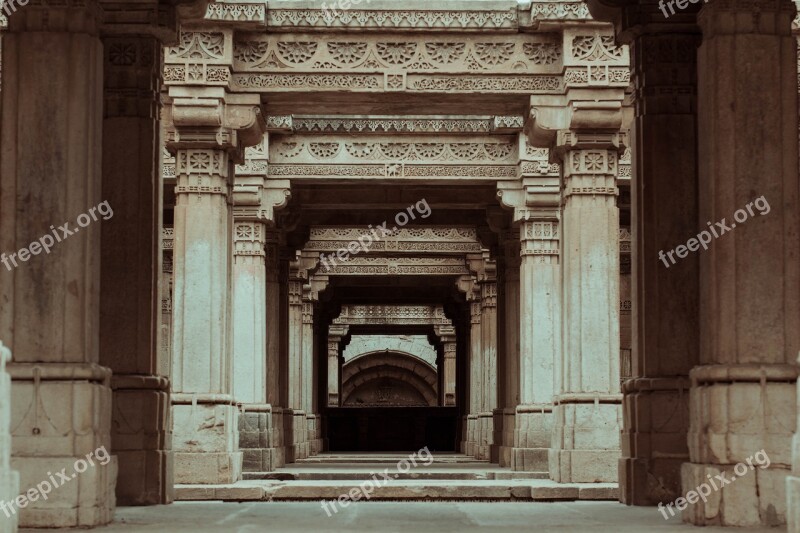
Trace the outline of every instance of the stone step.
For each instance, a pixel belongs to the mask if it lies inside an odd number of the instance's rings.
[[[294,464],[362,464],[366,463],[375,464],[395,464],[400,461],[409,457],[409,453],[402,454],[370,455],[319,455],[297,460]],[[434,464],[473,464],[477,466],[491,464],[486,460],[477,460],[473,458],[462,455],[453,455],[451,456],[438,454],[434,456]]]
[[[549,480],[486,480],[480,481],[458,480],[409,480],[397,479],[385,480],[379,477],[379,482],[384,484],[373,488],[368,498],[361,497],[359,501],[563,501],[586,500],[618,500],[618,487],[617,483],[577,484],[559,484]],[[290,501],[333,500],[350,493],[362,494],[361,483],[346,480],[334,481],[285,481],[251,480],[229,485],[176,485],[176,501]]]
[[[433,470],[415,469],[414,471],[399,473],[396,479],[405,480],[501,480],[524,479],[548,479],[548,472],[520,472],[468,470]],[[245,480],[274,480],[289,481],[293,480],[306,481],[331,480],[352,480],[363,481],[371,478],[373,472],[381,472],[384,468],[377,468],[360,470],[323,469],[312,471],[303,471],[284,469],[272,472],[246,472],[242,474]]]

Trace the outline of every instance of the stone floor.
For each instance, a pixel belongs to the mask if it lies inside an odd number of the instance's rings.
[[[318,502],[290,503],[247,502],[243,503],[197,502],[182,502],[167,506],[119,508],[113,525],[96,529],[97,533],[114,532],[136,533],[143,532],[193,533],[218,532],[253,533],[263,532],[292,533],[382,532],[391,533],[461,533],[477,531],[511,531],[621,533],[700,531],[732,531],[728,528],[707,527],[701,530],[681,523],[677,517],[667,521],[653,507],[627,507],[618,503],[581,501],[575,502],[463,503],[424,503],[378,502],[354,503],[328,518]],[[734,530],[738,533],[760,531],[780,532],[786,529],[742,529]],[[30,533],[38,531],[22,529]]]

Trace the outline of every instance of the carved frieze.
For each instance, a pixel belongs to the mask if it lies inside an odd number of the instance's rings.
[[[513,30],[518,27],[518,15],[516,9],[493,10],[483,9],[443,10],[388,10],[350,9],[346,10],[332,9],[281,9],[273,8],[268,11],[268,25],[271,31],[280,29],[289,30],[298,28],[309,29],[388,29],[399,31],[417,31],[427,29],[435,29],[471,31],[506,29]]]
[[[333,324],[361,325],[366,324],[426,324],[448,326],[452,326],[452,322],[445,316],[444,308],[440,305],[343,305],[339,316],[333,320]]]
[[[423,137],[409,139],[392,137],[381,138],[349,136],[345,138],[330,136],[287,136],[278,138],[270,147],[270,161],[276,164],[298,162],[336,164],[364,164],[389,163],[452,164],[478,163],[493,164],[515,164],[517,160],[516,138],[505,136],[486,137],[468,141],[459,138],[451,139],[437,136],[436,141]]]
[[[330,265],[330,269],[324,272],[328,275],[469,275],[470,272],[463,258],[455,257],[404,257],[400,256],[388,257],[374,257],[357,256],[349,258],[346,262],[338,262],[334,265]]]
[[[559,72],[562,55],[560,36],[542,33],[526,35],[489,35],[477,37],[424,35],[417,36],[382,34],[378,37],[339,34],[325,37],[297,34],[288,37],[282,34],[242,34],[237,37],[233,51],[234,67],[237,72],[377,72],[432,72],[465,73],[488,72],[492,74],[531,72]]]
[[[292,116],[269,116],[268,121],[269,130],[301,134],[321,134],[325,133],[366,134],[412,133],[423,134],[475,134],[508,133],[521,131],[524,120],[521,115],[501,116],[453,116],[447,117],[415,116],[389,116],[373,115],[369,117],[355,116],[323,116],[296,115]]]
[[[475,228],[446,226],[440,227],[416,226],[412,228],[399,228],[369,245],[369,253],[417,253],[421,252],[442,254],[481,253],[481,247]],[[349,243],[356,241],[361,237],[372,234],[369,227],[351,227],[313,226],[310,231],[310,238],[303,250],[318,252],[334,252],[340,249],[346,249]]]

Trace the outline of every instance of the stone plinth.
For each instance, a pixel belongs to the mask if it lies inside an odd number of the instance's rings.
[[[13,429],[11,442],[13,452],[12,465],[20,474],[20,492],[25,492],[49,477],[48,472],[59,472],[64,468],[68,476],[75,472],[75,476],[52,491],[47,500],[40,499],[19,510],[20,525],[27,527],[87,527],[112,521],[115,504],[114,488],[117,478],[117,458],[108,453],[105,466],[97,460],[82,473],[78,473],[75,464],[102,447],[108,452],[111,448],[110,426],[112,398],[109,370],[98,365],[70,363],[31,364],[25,363],[11,363],[7,367],[12,379],[11,425]]]
[[[270,405],[248,405],[242,407],[242,411],[239,416],[239,446],[243,455],[243,464],[242,468],[244,472],[268,472],[285,465],[285,453],[283,447],[283,411]]]
[[[11,453],[11,437],[10,433],[11,415],[11,380],[5,368],[7,362],[11,360],[11,352],[0,341],[0,502],[11,502],[19,493],[19,474],[16,470],[12,470],[10,461]],[[18,517],[15,513],[10,516],[0,516],[0,533],[13,533],[17,532]]]
[[[240,479],[242,466],[242,454],[238,445],[238,431],[231,431],[237,428],[239,411],[229,396],[173,394],[173,443],[175,454],[175,483],[185,484],[189,483],[208,484],[233,483]]]
[[[174,500],[171,414],[168,379],[158,376],[112,376],[113,404],[113,421],[111,436],[112,446],[119,463],[119,474],[116,490],[117,498],[129,505],[149,505],[170,503]]]

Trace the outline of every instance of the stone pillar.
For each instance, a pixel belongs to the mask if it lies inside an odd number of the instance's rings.
[[[248,472],[263,472],[272,470],[267,447],[268,430],[266,423],[270,408],[266,399],[267,354],[266,327],[266,277],[265,246],[266,224],[257,219],[253,220],[237,213],[234,224],[233,290],[232,300],[233,365],[233,395],[242,406],[238,423],[240,447],[243,459],[242,468]]]
[[[173,413],[175,458],[175,480],[179,483],[231,483],[240,478],[241,453],[238,449],[238,413],[232,389],[231,283],[233,219],[230,205],[235,163],[243,163],[244,147],[261,143],[266,128],[258,95],[230,94],[226,88],[232,61],[232,30],[183,32],[178,46],[166,48],[165,79],[168,85],[173,127],[168,134],[167,148],[176,154],[176,204],[174,213]],[[193,85],[200,75],[207,85]]]
[[[479,444],[480,437],[479,416],[482,405],[483,370],[481,344],[482,340],[481,315],[481,306],[479,293],[473,290],[468,293],[468,300],[470,308],[470,325],[469,374],[469,405],[467,419],[467,434],[465,454],[480,458],[480,451]],[[474,287],[479,290],[478,286]]]
[[[349,326],[343,326],[331,325],[328,329],[328,340],[327,377],[328,388],[327,407],[341,407],[340,384],[340,359],[341,343],[343,339],[347,334]]]
[[[74,472],[75,462],[98,450],[111,454],[111,370],[99,364],[101,246],[101,227],[105,222],[96,208],[102,202],[103,48],[97,34],[101,12],[95,1],[28,5],[17,9],[2,37],[3,86],[0,109],[0,250],[4,252],[0,276],[0,336],[12,351],[14,359],[6,368],[12,379],[11,427],[12,467],[19,471],[21,492],[49,478],[47,472]],[[110,522],[115,508],[114,488],[117,475],[117,457],[106,455],[105,465],[94,459],[94,465],[73,479],[69,488],[51,492],[50,499],[30,502],[25,508],[17,509],[20,527],[92,527]],[[76,223],[87,220],[91,208],[96,216],[83,228]],[[71,236],[56,228],[67,223]]]
[[[763,451],[771,462],[767,468],[756,467],[711,495],[707,504],[700,502],[684,511],[684,520],[699,525],[772,526],[787,521],[786,477],[790,474],[792,438],[797,422],[796,405],[797,354],[800,347],[800,307],[796,304],[800,286],[800,262],[798,186],[797,69],[796,42],[790,31],[796,9],[790,1],[766,0],[721,2],[712,0],[697,15],[704,38],[698,52],[698,112],[700,225],[722,221],[731,228],[712,242],[700,255],[700,364],[690,371],[689,433],[688,437],[690,461],[682,466],[682,489],[694,488],[720,472],[735,476],[734,466]]]
[[[560,130],[555,148],[561,159],[564,179],[562,224],[560,230],[563,247],[563,355],[559,373],[560,381],[555,399],[553,441],[549,459],[551,477],[557,482],[612,482],[617,480],[621,402],[619,379],[619,254],[618,250],[619,216],[616,200],[617,191],[616,182],[618,155],[622,147],[620,135],[599,130]],[[613,125],[621,116],[619,104],[586,103],[574,110],[572,120],[578,124]],[[550,225],[549,239],[555,243],[555,226]],[[537,228],[531,227],[534,238]]]
[[[492,269],[490,277],[480,283],[481,291],[481,345],[483,369],[481,404],[481,410],[479,416],[480,440],[480,458],[488,460],[491,458],[490,452],[493,442],[493,426],[494,410],[497,406],[497,345],[498,341],[497,330],[497,282]],[[495,267],[492,260],[490,266]]]
[[[303,291],[301,341],[301,353],[302,381],[300,385],[302,392],[302,408],[306,415],[305,428],[306,436],[303,454],[306,457],[314,455],[313,446],[313,436],[315,409],[313,403],[313,389],[315,382],[313,378],[314,356],[314,303],[310,296],[310,285],[305,285]]]
[[[303,445],[306,441],[306,414],[303,408],[303,377],[302,354],[303,306],[303,287],[304,281],[299,275],[298,269],[292,265],[290,272],[288,291],[289,300],[288,317],[288,389],[289,407],[292,411],[292,416],[284,421],[286,428],[291,419],[291,430],[285,431],[287,462],[293,462],[298,459],[306,457]]]
[[[548,212],[531,211],[520,225],[521,260],[520,265],[520,301],[519,314],[520,318],[519,401],[516,410],[516,424],[512,466],[514,470],[527,471],[547,471],[553,421],[553,403],[556,359],[561,358],[561,273],[559,261],[559,229],[558,208]]]
[[[520,367],[520,295],[520,243],[518,230],[510,230],[504,234],[504,274],[503,279],[505,286],[503,305],[505,312],[504,336],[505,346],[505,361],[503,378],[505,383],[502,407],[503,424],[502,443],[499,450],[499,465],[506,467],[513,467],[513,450],[515,441],[516,407],[519,403]]]
[[[442,376],[440,382],[440,405],[447,407],[452,407],[456,405],[456,332],[454,327],[450,326],[435,326],[435,330],[443,349],[442,362]]]
[[[686,437],[689,425],[689,372],[699,358],[699,262],[702,249],[667,268],[658,258],[659,250],[667,251],[695,236],[702,228],[698,228],[696,120],[696,48],[700,39],[695,30],[686,25],[676,26],[671,34],[641,34],[631,41],[636,114],[632,134],[635,155],[634,174],[632,181],[632,222],[635,241],[632,295],[634,312],[631,368],[632,378],[623,383],[623,408],[622,457],[619,461],[620,501],[634,505],[652,505],[672,502],[682,494],[679,465],[689,458]]]
[[[101,228],[100,359],[101,363],[113,370],[112,448],[119,460],[119,476],[116,488],[117,503],[127,505],[167,504],[173,499],[170,409],[168,376],[163,375],[160,359],[161,265],[161,224],[162,202],[160,129],[160,106],[161,44],[155,37],[114,35],[104,38],[105,113],[103,144],[103,197],[114,209],[114,216]]]
[[[11,437],[10,433],[11,415],[11,380],[5,369],[6,365],[11,359],[11,352],[0,341],[0,501],[11,502],[20,494],[19,487],[19,473],[11,468]],[[16,533],[18,523],[18,517],[15,513],[10,516],[0,516],[0,532],[5,533]]]

